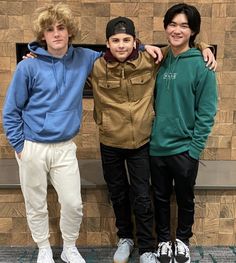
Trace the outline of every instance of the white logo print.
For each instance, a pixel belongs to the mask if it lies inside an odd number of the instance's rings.
[[[176,79],[177,75],[177,73],[164,73],[163,78],[165,80],[172,80]]]

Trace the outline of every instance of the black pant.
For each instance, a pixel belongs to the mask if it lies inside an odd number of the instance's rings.
[[[176,233],[176,237],[188,245],[189,239],[192,235],[192,226],[194,222],[194,187],[198,170],[199,161],[194,159],[189,156],[188,151],[177,155],[160,157],[151,156],[150,160],[151,164],[151,177],[153,189],[155,210],[156,228],[157,237],[159,242],[171,241],[170,226],[170,199],[173,189],[173,181],[178,208],[178,223]]]
[[[133,238],[132,209],[135,215],[136,233],[138,246],[140,254],[154,250],[153,225],[153,213],[150,195],[150,178],[149,145],[147,144],[137,149],[124,149],[111,147],[102,144],[100,145],[104,178],[107,184],[116,218],[116,226],[118,230],[117,234],[119,238]],[[126,166],[127,164],[128,176],[126,170]]]

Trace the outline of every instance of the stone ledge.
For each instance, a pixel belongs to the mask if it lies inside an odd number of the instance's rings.
[[[201,189],[220,189],[224,188],[229,189],[235,189],[236,187],[235,173],[236,169],[236,161],[201,161],[197,180],[196,188]],[[81,176],[82,187],[86,188],[91,187],[105,186],[105,182],[102,173],[101,160],[90,159],[92,160],[79,160],[79,164]],[[19,187],[20,185],[18,173],[18,167],[17,163],[15,159],[0,159],[0,169],[1,173],[0,180],[0,188],[12,188]]]

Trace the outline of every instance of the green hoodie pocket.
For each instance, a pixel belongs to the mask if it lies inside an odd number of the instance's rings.
[[[189,135],[181,124],[181,120],[178,118],[173,118],[166,116],[157,116],[159,117],[155,118],[151,139],[154,144],[160,149],[162,148],[167,149],[178,147],[182,142],[182,140],[184,140],[189,137]]]

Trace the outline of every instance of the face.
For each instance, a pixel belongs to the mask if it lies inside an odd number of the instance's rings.
[[[178,14],[173,18],[171,23],[167,25],[166,31],[165,29],[166,33],[167,39],[171,46],[173,53],[177,55],[189,49],[189,42],[190,36],[194,34],[191,29],[190,29],[188,24],[188,20],[185,14],[181,13],[179,14]]]
[[[125,33],[119,33],[114,35],[113,35],[109,38],[107,42],[107,46],[110,50],[112,54],[118,61],[123,62],[125,61],[132,52],[134,47],[135,49],[136,47],[136,42],[133,36]]]
[[[45,40],[47,44],[47,49],[50,54],[57,56],[63,56],[67,51],[68,47],[68,43],[70,35],[69,34],[67,29],[65,25],[59,23],[55,23],[47,28],[44,32],[44,35],[43,40]]]

